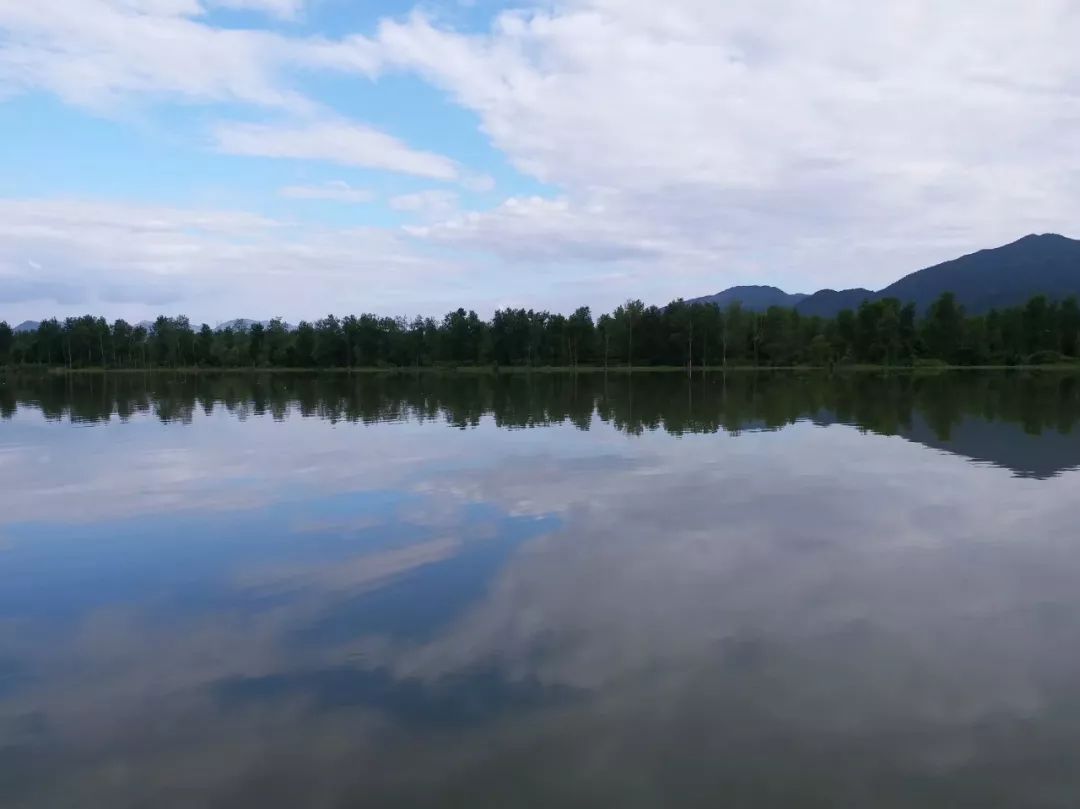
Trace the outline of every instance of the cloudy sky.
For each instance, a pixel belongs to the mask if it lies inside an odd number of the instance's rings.
[[[632,295],[657,304],[742,283],[774,283],[792,291],[861,285],[877,288],[916,268],[1035,232],[1075,233],[1080,200],[1080,6],[1070,0],[987,0],[977,3],[756,0],[516,0],[126,0],[0,0],[0,320],[94,312],[131,318],[182,312],[210,322],[234,316],[306,318],[353,311],[432,315],[463,304],[486,314],[500,305],[609,307]]]

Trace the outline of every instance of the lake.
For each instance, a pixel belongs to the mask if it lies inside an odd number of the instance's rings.
[[[152,375],[9,377],[0,384],[0,804],[6,807],[703,807],[919,807],[1070,807],[1080,806],[1080,377],[1021,373],[795,375],[744,373],[684,374]]]

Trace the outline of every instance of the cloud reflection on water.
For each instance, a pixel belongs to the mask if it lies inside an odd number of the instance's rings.
[[[28,805],[62,806],[78,797],[110,805],[470,805],[486,799],[509,805],[715,805],[718,796],[751,796],[756,806],[1056,806],[1080,791],[1066,754],[1080,739],[1080,555],[1075,547],[1075,472],[1026,478],[896,437],[802,421],[779,431],[626,435],[602,424],[507,431],[483,417],[474,431],[449,430],[439,421],[353,425],[314,419],[195,417],[189,426],[129,423],[66,434],[62,425],[25,423],[22,413],[10,425],[26,458],[66,456],[23,478],[2,473],[14,507],[1,524],[11,537],[7,576],[34,576],[34,588],[8,587],[0,636],[0,738],[0,787]],[[116,503],[89,510],[94,496],[48,482],[80,468],[124,469],[127,460],[166,458],[182,444],[192,474],[117,476]],[[86,562],[128,559],[116,581],[137,577],[149,586],[78,593],[67,612],[48,602],[74,598],[58,588],[99,580],[106,570],[66,579],[81,532]],[[258,499],[206,508],[198,496],[246,481]],[[103,444],[95,434],[116,431],[124,440]],[[170,488],[180,510],[156,498]]]

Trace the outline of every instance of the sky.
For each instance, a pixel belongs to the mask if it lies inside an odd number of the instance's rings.
[[[234,317],[312,319],[331,313],[438,314],[462,305],[486,316],[499,306],[606,310],[631,297],[658,304],[742,284],[773,284],[793,292],[856,286],[879,288],[912,270],[1036,232],[1077,233],[1080,184],[1080,5],[1070,0],[987,0],[977,3],[760,0],[431,0],[0,0],[0,320],[95,313],[131,319],[181,313],[211,323]]]

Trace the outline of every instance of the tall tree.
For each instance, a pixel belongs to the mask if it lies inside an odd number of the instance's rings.
[[[0,364],[10,364],[12,357],[12,350],[14,343],[14,333],[12,329],[6,321],[0,321]]]

